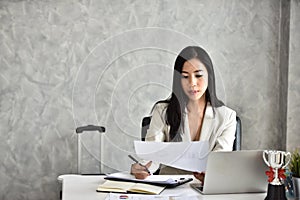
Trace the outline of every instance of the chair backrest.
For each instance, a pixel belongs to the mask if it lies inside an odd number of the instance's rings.
[[[241,143],[242,127],[240,118],[237,115],[236,117],[236,127],[235,138],[233,146],[233,151],[241,150]],[[145,139],[147,132],[148,129],[151,121],[151,116],[147,116],[142,119],[141,139],[143,141],[145,141]]]
[[[236,117],[236,127],[235,138],[233,146],[233,151],[241,150],[242,133],[242,127],[241,120],[237,115]]]
[[[145,141],[146,136],[147,132],[147,131],[149,128],[149,127],[151,120],[151,116],[146,116],[148,117],[144,117],[142,120],[141,135],[141,140],[144,141]]]

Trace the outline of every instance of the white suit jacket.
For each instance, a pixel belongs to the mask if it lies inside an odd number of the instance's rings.
[[[236,125],[236,112],[233,110],[225,106],[218,107],[213,110],[212,106],[208,102],[206,109],[201,130],[200,141],[209,141],[209,151],[231,151],[235,137]],[[170,126],[166,124],[166,119],[165,121],[166,113],[167,103],[160,103],[155,106],[153,110],[151,122],[146,136],[146,141],[155,141],[166,142],[170,141],[169,134]],[[181,134],[183,142],[191,141],[190,133],[189,128],[188,117],[189,116],[185,115],[184,122],[184,130],[182,134]]]
[[[212,106],[208,102],[206,109],[201,130],[200,141],[209,141],[209,151],[231,151],[235,137],[236,125],[236,112],[233,110],[225,106],[218,107],[213,110]],[[167,103],[160,103],[155,106],[153,110],[151,122],[148,130],[146,136],[146,141],[151,141],[166,142],[170,141],[169,134],[170,126],[166,124],[166,119],[165,121],[166,113]],[[190,172],[162,165],[161,164],[160,174],[190,174]],[[183,142],[191,141],[190,133],[189,129],[188,116],[186,115],[184,119],[184,127],[183,132],[181,135]],[[159,163],[153,162],[149,170],[155,172],[159,167]]]

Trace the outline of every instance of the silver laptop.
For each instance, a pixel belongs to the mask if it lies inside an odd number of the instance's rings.
[[[236,193],[251,193],[266,192],[268,184],[267,177],[265,173],[268,169],[267,165],[264,162],[262,156],[262,151],[248,151],[242,150],[244,151],[220,152],[211,152],[208,158],[205,177],[204,185],[199,184],[195,183],[189,185],[196,190],[203,194],[213,194]]]

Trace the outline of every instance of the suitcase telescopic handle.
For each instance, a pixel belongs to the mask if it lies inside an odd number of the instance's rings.
[[[101,126],[89,125],[85,126],[83,126],[76,128],[76,133],[79,134],[85,131],[98,131],[100,133],[105,132],[105,127]]]

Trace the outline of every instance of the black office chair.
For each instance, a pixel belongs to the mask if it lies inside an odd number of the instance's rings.
[[[241,139],[242,129],[240,117],[236,116],[236,122],[237,120],[236,127],[235,138],[233,146],[233,151],[236,151],[241,150]],[[150,124],[151,120],[151,116],[147,116],[142,119],[141,139],[143,141],[145,141],[146,134]]]

